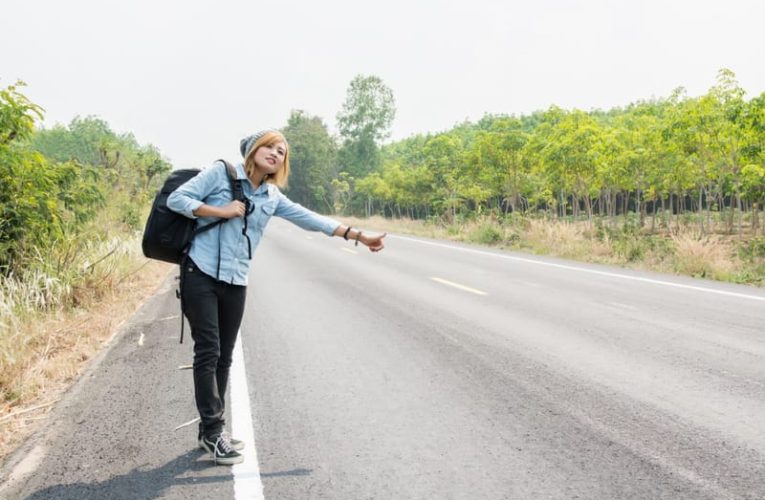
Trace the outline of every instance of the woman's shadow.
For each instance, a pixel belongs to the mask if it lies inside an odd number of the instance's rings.
[[[129,473],[98,482],[65,484],[50,486],[36,492],[26,498],[31,500],[68,499],[151,499],[161,497],[168,488],[181,485],[200,485],[214,483],[230,482],[232,478],[230,468],[221,469],[222,474],[211,476],[200,476],[196,474],[187,474],[208,469],[212,466],[212,462],[199,459],[206,453],[199,448],[186,453],[157,468],[145,470],[134,469]]]
[[[134,469],[129,473],[98,482],[65,484],[49,486],[36,492],[25,498],[29,500],[74,499],[152,499],[159,498],[169,493],[167,490],[173,487],[192,485],[197,491],[192,496],[200,498],[208,498],[216,496],[209,490],[199,491],[199,487],[207,484],[232,482],[231,467],[220,467],[221,474],[209,475],[199,474],[204,471],[210,472],[211,467],[217,468],[207,457],[207,453],[199,449],[195,449],[184,454],[157,468],[145,470]],[[259,474],[262,479],[290,476],[306,476],[311,474],[311,469],[294,469],[292,470]],[[178,498],[190,498],[179,491]]]

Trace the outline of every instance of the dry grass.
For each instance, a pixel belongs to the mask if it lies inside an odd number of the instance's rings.
[[[552,255],[564,258],[605,262],[613,262],[613,250],[608,238],[601,240],[593,238],[591,228],[585,224],[576,224],[554,220],[530,219],[527,225],[527,229],[521,238],[525,247],[539,254]]]
[[[347,217],[341,219],[347,224],[367,229],[481,244],[588,262],[616,265],[625,267],[720,280],[748,283],[762,286],[765,282],[762,261],[747,262],[738,257],[741,242],[738,237],[718,234],[700,234],[696,225],[686,225],[672,231],[652,234],[634,227],[612,226],[600,226],[585,221],[573,222],[549,219],[521,218],[502,224],[492,219],[478,219],[449,225],[403,219],[387,219],[380,217],[365,219]]]
[[[86,367],[88,361],[103,348],[120,326],[156,288],[173,266],[148,260],[137,254],[133,241],[127,244],[126,250],[112,252],[109,263],[104,259],[101,271],[82,281],[73,290],[61,290],[61,280],[35,275],[2,284],[2,329],[0,333],[0,388],[2,392],[0,403],[0,461],[4,458],[40,425],[56,401]],[[66,296],[77,307],[64,307],[63,301]],[[13,310],[26,312],[16,315],[6,313]],[[112,240],[110,249],[116,248]]]
[[[674,271],[683,274],[725,281],[729,281],[742,264],[735,255],[735,248],[732,247],[731,242],[718,235],[702,235],[696,231],[687,230],[672,237],[675,247]]]

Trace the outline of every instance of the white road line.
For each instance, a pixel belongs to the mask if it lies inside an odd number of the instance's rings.
[[[698,286],[677,283],[610,272],[584,268],[574,266],[541,261],[508,255],[498,254],[490,252],[466,248],[457,247],[440,243],[432,242],[396,235],[388,235],[390,237],[432,246],[492,257],[557,268],[599,275],[648,283],[721,295],[754,300],[765,302],[765,296],[760,296],[714,289]]]
[[[138,346],[143,346],[144,342],[144,333],[141,333],[139,338],[138,341]]]
[[[313,240],[314,238],[311,236],[305,236],[305,238],[309,240]]]
[[[349,253],[353,254],[357,254],[357,252],[351,249],[343,247],[341,247],[341,251],[342,250]]]
[[[446,285],[465,291],[479,295],[487,295],[487,293],[470,287],[449,281],[441,278],[435,277],[431,277],[432,280],[440,283]]]
[[[244,362],[240,330],[235,344],[231,369],[231,395],[232,435],[244,442],[245,447],[242,451],[244,458],[244,463],[233,465],[232,470],[234,478],[234,499],[239,500],[247,499],[258,500],[264,500],[263,491],[255,445],[252,416]]]

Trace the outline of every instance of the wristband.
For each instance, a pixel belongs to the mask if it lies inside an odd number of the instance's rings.
[[[348,227],[345,232],[344,231],[343,238],[347,241],[348,239],[348,234],[351,229],[351,226],[348,226]]]
[[[358,246],[359,240],[362,234],[362,231],[359,230],[355,239],[355,243],[354,246]]]

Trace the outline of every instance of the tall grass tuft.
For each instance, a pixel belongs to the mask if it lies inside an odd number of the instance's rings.
[[[0,402],[10,404],[33,397],[39,385],[25,383],[30,368],[65,347],[69,340],[59,332],[46,332],[35,329],[35,324],[47,315],[53,315],[63,310],[85,306],[114,288],[117,284],[145,261],[140,252],[139,240],[135,234],[122,233],[109,238],[83,239],[56,242],[45,252],[39,251],[22,273],[0,277]]]
[[[741,266],[730,245],[718,235],[702,235],[694,230],[683,230],[671,237],[675,245],[674,266],[674,271],[681,274],[724,281],[730,281],[736,269]]]

